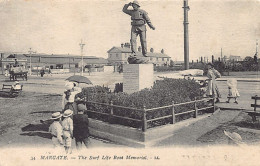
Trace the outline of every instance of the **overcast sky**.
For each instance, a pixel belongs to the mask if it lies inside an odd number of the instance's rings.
[[[123,4],[131,2],[124,0],[105,1],[97,0],[78,0],[74,1],[62,0],[58,1],[48,0],[0,0],[0,51],[27,52],[31,48],[39,53],[68,54],[80,54],[80,49],[79,45],[81,38],[85,44],[84,55],[91,56],[95,56],[107,58],[107,51],[114,46],[120,46],[121,43],[129,42],[130,38],[130,17],[122,12]],[[225,55],[253,56],[256,49],[256,39],[260,39],[260,0],[252,0],[248,1],[244,0],[189,0],[190,11],[189,12],[189,26],[190,60],[195,60],[202,56],[211,57],[211,55],[220,56],[220,51],[222,47]],[[161,0],[159,1],[139,1],[141,8],[147,11],[150,18],[157,30],[154,31],[148,28],[147,34],[148,50],[152,47],[158,53],[163,47],[166,53],[174,60],[183,60],[183,0],[173,1]]]

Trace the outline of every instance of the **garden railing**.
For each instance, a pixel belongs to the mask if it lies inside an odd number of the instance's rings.
[[[185,114],[194,113],[193,117],[197,119],[198,113],[198,111],[205,110],[212,108],[214,113],[216,108],[215,105],[215,99],[213,98],[203,98],[205,99],[191,101],[183,103],[174,103],[174,100],[171,105],[153,108],[147,109],[144,105],[142,109],[141,109],[116,105],[113,105],[112,101],[110,104],[102,103],[90,101],[85,101],[85,104],[92,105],[97,105],[110,108],[109,109],[109,113],[99,112],[98,112],[94,110],[89,110],[88,108],[87,112],[95,113],[107,116],[111,119],[115,117],[117,118],[121,118],[121,119],[134,121],[142,123],[142,130],[143,132],[147,131],[147,123],[168,118],[171,118],[171,124],[177,123],[176,122],[176,116],[184,115]],[[142,119],[137,119],[114,114],[114,109],[120,109],[136,111],[141,112],[143,113]],[[171,109],[171,114],[169,115],[159,117],[147,120],[147,113],[159,110],[163,110],[164,109]],[[188,104],[194,104],[194,109],[188,111],[177,113],[175,112],[175,108],[176,106],[180,106],[187,105]],[[212,105],[207,107],[199,108],[197,106],[198,103],[205,101],[212,101]]]

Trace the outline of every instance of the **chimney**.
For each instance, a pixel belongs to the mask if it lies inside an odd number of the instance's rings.
[[[123,42],[121,45],[121,48],[125,47],[124,46]]]
[[[164,49],[163,50],[162,48],[161,53],[164,54]]]
[[[141,52],[142,49],[140,45],[138,48],[138,52]]]
[[[153,47],[152,49],[151,47],[150,52],[153,53],[154,51]]]

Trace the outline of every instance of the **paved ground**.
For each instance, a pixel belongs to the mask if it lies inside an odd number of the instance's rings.
[[[208,132],[213,130],[220,126],[222,124],[227,123],[231,121],[236,117],[238,116],[240,112],[238,111],[222,111],[220,112],[216,112],[215,114],[211,115],[204,119],[188,126],[185,126],[181,129],[173,134],[172,136],[165,139],[156,144],[155,146],[164,147],[168,147],[175,146],[173,147],[180,146],[187,146],[191,147],[196,146],[208,146],[212,141],[206,142],[206,143],[199,140],[200,137]],[[227,144],[228,142],[228,138],[227,138],[223,140],[222,144]],[[219,134],[223,136],[224,136],[224,132]]]

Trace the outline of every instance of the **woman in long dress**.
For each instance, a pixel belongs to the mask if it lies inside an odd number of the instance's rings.
[[[207,74],[208,80],[208,85],[206,93],[207,96],[216,98],[216,103],[221,101],[218,99],[221,97],[220,93],[216,84],[216,79],[221,77],[221,74],[216,70],[214,68],[213,64],[210,63],[206,66],[208,66],[208,70]]]

